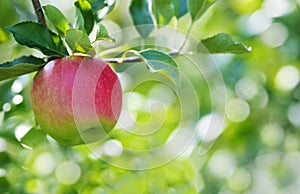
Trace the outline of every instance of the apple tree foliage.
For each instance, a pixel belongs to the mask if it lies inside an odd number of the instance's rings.
[[[54,32],[42,24],[30,21],[21,22],[6,28],[6,30],[12,33],[15,39],[19,44],[40,50],[46,56],[44,60],[33,56],[29,56],[30,60],[26,57],[19,58],[1,65],[1,73],[8,76],[1,79],[2,80],[32,72],[37,70],[37,67],[42,67],[52,57],[61,57],[79,53],[93,55],[93,49],[92,42],[100,40],[112,40],[109,35],[105,27],[101,23],[105,15],[113,10],[114,3],[107,5],[102,1],[95,1],[81,0],[74,3],[76,14],[74,23],[70,23],[59,9],[52,5],[44,5],[43,9],[47,17],[54,28]],[[192,1],[153,1],[152,11],[154,14],[155,18],[152,17],[149,7],[149,1],[139,0],[133,0],[129,9],[133,23],[143,39],[150,35],[155,29],[154,23],[159,26],[163,26],[169,23],[173,17],[179,18],[186,14],[190,14],[193,23],[200,19],[209,7],[213,5],[214,1],[204,0]],[[153,63],[146,63],[150,68],[156,71],[166,71],[168,76],[172,79],[175,84],[179,82],[179,74],[174,60],[167,53],[163,53],[155,49],[139,50],[134,52],[144,60],[148,61],[146,56],[151,56]],[[244,53],[249,52],[246,46],[239,43],[234,42],[228,34],[218,34],[202,41],[202,43],[211,53]],[[90,40],[89,36],[96,24],[99,26],[97,30],[97,35],[94,40]],[[21,70],[18,66],[27,64],[25,65],[29,66]],[[14,71],[16,75],[5,73]],[[67,46],[72,51],[68,54]],[[162,62],[165,62],[165,66],[160,67]],[[100,13],[106,11],[104,15]]]
[[[242,193],[255,188],[258,180],[267,182],[265,176],[269,175],[273,177],[272,181],[281,191],[291,189],[297,177],[297,165],[289,165],[289,161],[298,161],[299,139],[299,123],[294,117],[286,115],[291,114],[299,101],[299,86],[287,91],[278,91],[274,82],[277,73],[282,66],[299,64],[299,30],[297,26],[299,22],[299,11],[295,8],[289,13],[272,18],[274,23],[284,25],[290,35],[279,49],[268,45],[264,41],[267,35],[259,35],[264,32],[248,33],[244,21],[257,10],[262,9],[263,1],[258,0],[241,2],[236,0],[151,0],[112,1],[98,0],[58,1],[42,1],[42,10],[46,18],[46,26],[38,22],[30,1],[0,0],[0,108],[0,173],[0,193],[206,193],[235,192]],[[29,89],[33,73],[41,69],[48,62],[58,57],[73,55],[85,55],[94,56],[98,53],[94,45],[98,42],[114,43],[118,38],[111,35],[107,21],[111,20],[124,27],[134,26],[141,39],[146,41],[155,35],[158,29],[178,23],[186,32],[198,37],[201,43],[194,52],[216,54],[216,60],[222,63],[221,71],[230,98],[234,96],[245,99],[250,108],[249,117],[243,122],[239,123],[228,121],[226,130],[207,154],[200,157],[197,149],[193,149],[190,155],[177,159],[163,166],[145,171],[135,171],[117,168],[89,155],[89,151],[84,147],[68,148],[50,139],[35,123],[29,101]],[[177,88],[180,84],[179,68],[184,65],[175,59],[181,50],[172,51],[152,46],[145,48],[139,47],[129,48],[117,56],[116,60],[106,59],[121,73],[130,62],[143,61],[151,73],[161,73]],[[149,141],[121,133],[117,129],[110,137],[121,141],[123,145],[133,148],[146,149],[152,144],[160,144],[167,141],[172,134],[172,129],[180,122],[174,106],[167,110],[169,114],[168,124],[160,134],[156,134]],[[199,87],[199,92],[208,98],[200,98],[202,115],[210,113],[209,102],[209,90],[205,85],[203,78],[195,77],[192,82]],[[255,82],[256,93],[252,99],[240,88],[254,86],[244,85],[249,78]],[[137,87],[138,99],[148,98],[148,87],[156,86],[154,82],[148,85]],[[152,116],[142,110],[137,110],[137,119],[146,122]],[[254,46],[254,51],[247,55],[230,55],[248,53],[250,48],[234,40],[235,38]],[[272,163],[263,153],[273,156]],[[59,9],[61,3],[69,9]],[[201,139],[194,144],[201,144]],[[297,153],[291,157],[290,152]]]

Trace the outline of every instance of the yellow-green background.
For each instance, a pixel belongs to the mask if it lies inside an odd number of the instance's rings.
[[[300,89],[299,85],[300,31],[300,1],[292,0],[219,0],[192,29],[191,35],[198,39],[206,38],[220,32],[231,34],[235,39],[252,47],[252,53],[241,55],[211,55],[222,73],[226,91],[226,107],[217,107],[225,112],[225,128],[218,138],[212,140],[212,145],[205,154],[199,154],[199,150],[204,140],[196,135],[189,149],[181,156],[162,166],[148,170],[135,171],[114,167],[102,160],[91,156],[90,150],[84,147],[66,147],[48,139],[34,140],[34,145],[30,147],[20,144],[18,138],[35,124],[29,101],[29,89],[33,74],[6,81],[0,82],[0,193],[152,193],[205,193],[209,194],[250,193],[275,193],[282,194],[299,192],[300,182],[300,133]],[[17,44],[3,28],[19,21],[36,20],[30,1],[8,0],[0,0],[0,63],[23,55],[40,54]],[[175,102],[167,108],[166,124],[158,134],[145,139],[122,133],[122,129],[115,129],[110,137],[120,142],[123,146],[135,149],[148,149],[153,145],[164,144],[180,121],[179,112]],[[110,31],[132,26],[128,10],[129,1],[122,0],[117,2],[115,10],[105,19],[104,23]],[[199,120],[215,111],[210,104],[210,93],[203,76],[191,78],[199,98],[200,110]],[[155,82],[149,82],[134,89],[138,100],[133,102],[133,106],[139,107],[151,98],[149,91],[159,85]],[[50,3],[60,8],[71,22],[74,12],[73,1],[61,0],[41,0],[42,5]],[[151,116],[146,110],[132,107],[138,122],[147,122]],[[190,19],[186,14],[177,24],[170,24],[183,31],[187,30]],[[134,157],[129,155],[121,160],[125,164]],[[125,69],[119,68],[120,73]],[[182,96],[188,99],[189,95]]]

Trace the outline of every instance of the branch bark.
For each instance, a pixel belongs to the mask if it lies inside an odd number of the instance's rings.
[[[32,0],[32,2],[35,12],[37,16],[38,22],[44,26],[47,27],[46,20],[45,22],[45,17],[43,13],[41,5],[39,0]]]

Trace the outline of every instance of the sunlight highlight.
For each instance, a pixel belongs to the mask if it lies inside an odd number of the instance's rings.
[[[300,78],[298,69],[296,67],[289,65],[281,68],[278,72],[275,78],[275,86],[278,90],[285,91],[289,91],[293,89],[298,85],[299,81]]]

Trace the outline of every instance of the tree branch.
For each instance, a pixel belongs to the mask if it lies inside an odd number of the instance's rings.
[[[122,57],[118,58],[112,58],[102,59],[108,63],[113,63],[120,64],[125,63],[136,62],[140,62],[143,60],[139,57],[127,57],[123,58]],[[174,52],[167,53],[171,56],[175,56],[180,54],[180,52],[176,51],[172,51]]]
[[[139,62],[143,60],[139,57],[127,57],[125,58],[112,58],[102,59],[108,63],[115,63],[119,64],[126,63],[135,62]]]
[[[38,22],[44,26],[47,27],[44,15],[42,9],[41,5],[39,1],[40,0],[32,0],[32,2],[35,12],[37,16]]]

